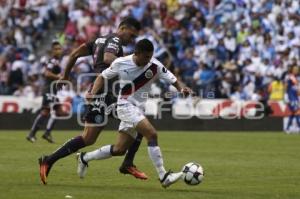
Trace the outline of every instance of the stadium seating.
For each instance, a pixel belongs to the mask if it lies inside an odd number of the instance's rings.
[[[0,10],[1,23],[0,68],[0,95],[41,95],[41,69],[43,60],[39,60],[34,54],[38,50],[36,45],[47,33],[58,12],[65,13],[66,20],[64,32],[59,34],[58,38],[64,45],[67,53],[80,43],[114,31],[116,26],[123,17],[133,16],[142,22],[143,28],[140,38],[145,37],[149,38],[155,44],[155,56],[165,64],[182,80],[204,98],[224,98],[240,100],[265,100],[269,97],[268,88],[273,81],[283,82],[289,66],[299,65],[300,55],[300,9],[298,1],[282,0],[261,1],[255,0],[194,1],[188,0],[168,1],[142,1],[136,0],[116,1],[102,1],[98,0],[90,1],[64,1],[55,4],[51,1],[27,1],[27,5],[22,5],[22,1],[16,1],[15,5],[5,4]],[[83,72],[90,72],[91,60],[80,60],[74,73],[74,77]],[[125,48],[125,52],[129,53],[134,49],[130,46]],[[169,89],[163,84],[159,85],[163,91]],[[83,82],[82,91],[86,88],[87,82]]]

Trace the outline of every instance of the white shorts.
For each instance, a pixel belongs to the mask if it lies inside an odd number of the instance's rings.
[[[119,131],[125,132],[126,133],[133,137],[135,139],[137,135],[135,128],[138,123],[144,119],[145,119],[144,112],[141,108],[138,107],[128,103],[129,104],[126,104],[118,105],[117,108],[118,117],[121,121],[119,127]]]

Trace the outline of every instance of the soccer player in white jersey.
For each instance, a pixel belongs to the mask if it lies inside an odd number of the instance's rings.
[[[147,38],[139,41],[136,45],[134,54],[116,59],[111,65],[98,76],[90,93],[87,94],[87,99],[92,99],[99,90],[103,88],[105,81],[118,76],[120,81],[120,89],[117,104],[118,105],[117,110],[118,116],[121,121],[119,127],[119,132],[117,140],[114,145],[106,145],[94,151],[85,153],[83,152],[78,154],[78,174],[82,179],[85,175],[89,161],[94,160],[106,159],[115,156],[124,155],[134,140],[138,132],[142,134],[147,140],[149,156],[158,173],[160,181],[163,187],[167,187],[176,182],[181,176],[183,172],[174,173],[170,171],[168,172],[164,169],[162,154],[159,146],[158,145],[158,138],[156,130],[145,116],[143,110],[143,105],[147,100],[145,96],[149,92],[152,81],[153,82],[157,79],[163,79],[174,86],[186,96],[192,92],[189,88],[183,86],[181,82],[177,80],[175,76],[160,63],[157,59],[153,58],[153,45]]]

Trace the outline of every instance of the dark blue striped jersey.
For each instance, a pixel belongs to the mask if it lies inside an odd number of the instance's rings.
[[[61,60],[56,58],[50,58],[48,62],[45,66],[45,70],[48,70],[54,74],[57,75],[61,73],[61,69],[60,64],[61,64]],[[56,86],[54,85],[52,85],[55,80],[47,77],[45,77],[45,83],[43,91],[43,94],[48,93],[56,94]],[[52,92],[51,90],[52,88]]]
[[[123,55],[123,51],[121,41],[119,37],[118,38],[116,34],[110,34],[106,36],[102,36],[93,41],[86,43],[86,45],[89,51],[89,54],[93,56],[93,62],[94,62],[93,66],[94,72],[99,73],[109,67],[109,65],[105,63],[104,62],[104,53],[107,52],[111,53],[118,57],[124,56]]]

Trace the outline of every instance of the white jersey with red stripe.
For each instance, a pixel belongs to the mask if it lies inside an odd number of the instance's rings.
[[[118,75],[120,82],[120,89],[118,99],[118,105],[125,104],[129,102],[135,105],[139,106],[144,104],[148,98],[148,94],[151,88],[151,84],[158,79],[162,79],[171,84],[175,83],[177,80],[175,76],[169,70],[164,67],[164,65],[155,58],[152,58],[146,66],[142,67],[137,66],[133,60],[133,54],[123,57],[117,58],[111,65],[111,66],[102,72],[102,76],[107,79],[110,79]]]

